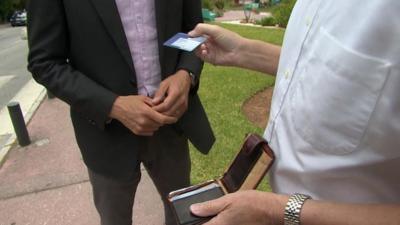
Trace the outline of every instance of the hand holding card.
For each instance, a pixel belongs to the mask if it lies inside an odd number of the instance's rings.
[[[191,37],[187,34],[183,33],[178,33],[172,37],[164,43],[164,46],[180,49],[181,50],[190,52],[197,48],[198,46],[206,41],[206,37],[201,36],[197,37]]]

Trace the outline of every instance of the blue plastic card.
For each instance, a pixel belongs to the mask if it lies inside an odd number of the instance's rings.
[[[190,52],[197,48],[198,46],[206,41],[206,37],[201,37],[203,36],[197,37],[191,37],[187,34],[183,33],[178,33],[172,37],[164,43],[164,46],[166,46]]]

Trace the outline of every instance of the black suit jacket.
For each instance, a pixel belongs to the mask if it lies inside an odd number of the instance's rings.
[[[106,123],[113,103],[117,96],[137,94],[137,89],[134,68],[129,48],[115,0],[29,0],[28,5],[28,40],[29,46],[28,67],[36,81],[42,84],[55,95],[70,105],[71,109],[71,116],[75,131],[76,138],[87,166],[97,172],[114,176],[123,176],[128,173],[138,160],[138,148],[143,137],[136,136],[115,119],[110,124]],[[202,67],[202,62],[192,53],[183,52],[162,46],[164,41],[178,32],[187,32],[194,28],[196,24],[202,21],[200,0],[155,0],[156,16],[158,33],[159,55],[163,79],[181,69],[186,69],[199,77]],[[214,137],[204,110],[196,93],[197,87],[190,93],[188,110],[174,126],[177,132],[181,132],[188,137],[197,149],[204,153],[209,151],[214,141]]]

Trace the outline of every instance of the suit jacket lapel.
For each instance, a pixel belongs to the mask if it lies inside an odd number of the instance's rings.
[[[164,49],[163,44],[166,39],[165,35],[166,19],[166,14],[167,10],[166,9],[167,5],[165,4],[169,1],[163,0],[155,0],[156,22],[158,38],[159,56],[161,68],[161,73],[163,78],[166,76],[165,71],[164,54]]]
[[[91,0],[98,13],[104,24],[108,32],[114,41],[122,55],[125,60],[133,72],[134,71],[134,67],[129,47],[123,27],[115,0]]]

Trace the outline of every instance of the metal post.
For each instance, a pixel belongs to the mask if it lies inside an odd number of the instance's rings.
[[[14,129],[15,132],[20,146],[26,146],[30,144],[30,139],[22,113],[20,106],[18,102],[10,102],[7,106]]]
[[[54,94],[52,93],[47,89],[47,95],[49,99],[51,99],[55,98]]]

